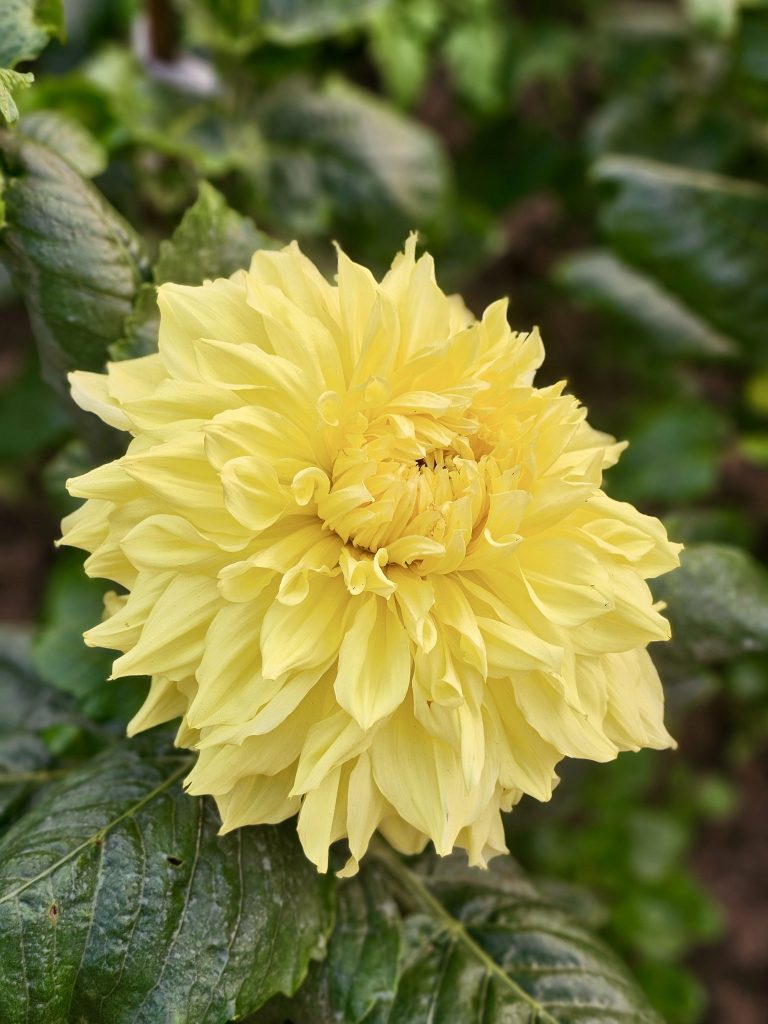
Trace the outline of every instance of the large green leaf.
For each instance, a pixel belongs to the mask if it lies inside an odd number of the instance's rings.
[[[433,1019],[449,1024],[479,1021],[567,1024],[599,1020],[605,1024],[659,1024],[657,1016],[615,955],[562,911],[543,899],[532,885],[514,873],[508,862],[497,862],[487,874],[463,867],[459,858],[443,861],[427,860],[428,875],[406,881],[418,894],[424,910],[406,921],[406,951],[400,983],[387,1024]]]
[[[679,659],[708,663],[726,660],[742,654],[768,650],[768,572],[745,551],[724,545],[702,544],[690,546],[683,552],[680,569],[653,582],[654,596],[668,603],[667,614],[672,624],[673,638],[671,652]]]
[[[28,309],[47,379],[60,390],[66,391],[65,374],[72,369],[101,370],[110,344],[122,336],[125,317],[130,313],[138,286],[148,271],[138,237],[94,187],[77,173],[68,161],[39,142],[6,133],[0,136],[0,155],[6,178],[4,195],[6,226],[0,237],[8,253],[12,275]]]
[[[0,845],[0,1018],[4,1024],[38,1021],[48,1024],[135,1024],[171,1021],[220,1024],[253,1011],[277,992],[292,993],[303,980],[310,958],[322,954],[330,922],[329,883],[305,860],[292,825],[242,829],[224,839],[217,836],[219,822],[212,802],[186,797],[179,784],[191,762],[151,737],[113,747],[51,787],[29,812],[11,828]]]
[[[661,1024],[658,1017],[616,956],[562,910],[550,903],[506,861],[495,860],[489,872],[468,868],[462,855],[442,860],[428,856],[411,869],[378,840],[358,879],[341,888],[339,923],[332,936],[327,960],[310,975],[308,987],[286,1007],[283,1001],[256,1016],[255,1021],[293,1021],[299,1024],[430,1024],[597,1024]],[[401,907],[402,951],[397,940],[391,898]]]
[[[717,357],[732,354],[735,349],[734,343],[684,305],[657,282],[626,264],[607,251],[597,250],[576,253],[560,261],[555,272],[556,280],[578,301],[597,308],[641,338],[653,351],[668,355]]]
[[[58,111],[40,110],[25,115],[22,127],[23,135],[35,139],[66,159],[79,173],[86,177],[93,177],[103,172],[107,165],[107,155],[104,148],[87,129],[71,117]]]
[[[604,232],[614,249],[629,263],[651,275],[674,296],[722,334],[740,341],[748,350],[768,354],[768,290],[765,286],[765,269],[768,264],[768,187],[636,158],[606,157],[598,162],[593,173],[605,192],[600,218]]]
[[[8,816],[18,808],[34,787],[47,779],[54,759],[53,752],[55,730],[76,728],[77,720],[67,700],[44,686],[31,665],[28,638],[24,634],[12,632],[7,626],[0,630],[0,706],[4,710],[0,719],[0,823],[4,823]]]
[[[336,909],[336,920],[327,955],[321,963],[312,965],[307,980],[287,1009],[282,1003],[275,1007],[291,1018],[313,1023],[339,1021],[355,1024],[369,1018],[369,1014],[385,1014],[393,1001],[398,979],[402,942],[402,928],[399,911],[387,882],[386,876],[375,862],[367,862],[359,875],[339,887]]]
[[[3,0],[0,4],[0,66],[12,67],[21,61],[34,59],[46,45],[50,37],[55,36],[63,40],[65,30],[62,0]]]
[[[318,87],[303,81],[289,82],[271,93],[258,114],[267,149],[261,181],[265,214],[299,234],[323,233],[336,223],[354,224],[358,238],[367,228],[376,228],[383,249],[402,241],[405,231],[430,221],[438,213],[446,185],[446,166],[438,142],[427,130],[397,113],[367,94],[337,79]]]

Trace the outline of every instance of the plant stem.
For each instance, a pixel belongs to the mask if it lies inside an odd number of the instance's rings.
[[[159,61],[166,62],[173,61],[178,52],[179,36],[179,21],[177,13],[169,0],[146,0],[146,5],[149,33],[149,40],[152,56]]]

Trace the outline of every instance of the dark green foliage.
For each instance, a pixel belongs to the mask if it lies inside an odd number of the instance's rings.
[[[29,87],[35,79],[31,73],[22,73],[6,68],[0,68],[0,117],[10,124],[18,119],[18,108],[13,97],[14,92]]]
[[[604,233],[620,255],[658,280],[660,284],[713,324],[718,331],[768,356],[768,294],[762,284],[768,257],[768,188],[751,182],[723,178],[699,172],[625,157],[600,160],[592,174],[607,196],[601,208],[601,223]]]
[[[638,1024],[655,1024],[659,1020],[615,956],[562,912],[541,898],[534,888],[503,864],[483,876],[451,863],[435,862],[422,884],[443,909],[442,913],[428,901],[428,913],[410,919],[406,931],[407,951],[399,990],[390,1018],[392,1024],[417,1019],[425,1004],[435,1006],[437,1018],[448,1023],[484,1019],[490,1013],[492,1019],[567,1024],[588,1020],[597,1013],[606,1022],[634,1021]]]
[[[27,638],[4,627],[0,631],[0,705],[4,708],[0,723],[0,829],[22,805],[32,792],[51,777],[56,753],[70,744],[83,724],[65,697],[45,687],[32,666]]]
[[[83,177],[93,177],[103,172],[107,165],[107,155],[103,146],[78,122],[66,114],[48,111],[35,111],[25,116],[21,130],[25,136],[36,140],[68,161]]]
[[[371,1018],[386,1020],[395,996],[403,952],[403,929],[400,913],[385,872],[374,862],[365,865],[360,875],[339,885],[334,928],[325,959],[320,963],[311,965],[307,979],[287,1010],[281,1001],[270,1012],[270,1017],[278,1008],[300,1021],[337,1020],[355,1024]]]
[[[360,879],[341,885],[340,914],[324,964],[314,970],[297,1000],[277,1016],[307,1024],[320,1020],[357,1024],[363,1020],[399,1024],[432,1020],[453,1024],[486,1021],[520,1022],[524,1024],[568,1024],[599,1019],[609,1023],[659,1024],[659,1019],[616,957],[566,913],[548,901],[507,862],[496,862],[488,873],[466,868],[463,857],[422,859],[414,870],[406,867],[383,845],[373,853],[374,865],[364,868]],[[398,917],[393,895],[404,912]]]
[[[660,284],[606,251],[594,250],[570,256],[559,264],[556,273],[558,282],[579,301],[599,309],[616,322],[618,328],[626,331],[660,355],[703,357],[723,357],[735,352],[734,343],[682,304]]]
[[[25,300],[40,351],[45,375],[52,385],[64,391],[66,373],[74,369],[100,370],[104,367],[108,346],[121,336],[125,318],[131,310],[135,294],[148,269],[139,237],[92,185],[82,178],[67,160],[40,142],[5,134],[0,139],[0,164],[5,176],[4,200],[6,225],[1,240],[9,252],[14,279]]]
[[[14,67],[17,63],[37,57],[52,36],[64,39],[64,14],[62,0],[4,0],[0,12],[0,67],[5,66]]]
[[[714,545],[692,545],[683,553],[681,570],[656,581],[654,589],[656,595],[667,602],[674,633],[674,651],[679,657],[705,663],[721,661],[744,654],[768,650],[768,572],[746,553],[738,548]]]
[[[305,859],[292,827],[241,830],[224,840],[217,838],[218,818],[212,803],[185,797],[180,784],[191,759],[170,752],[166,735],[114,747],[57,782],[6,834],[0,846],[0,1015],[7,1024],[38,1019],[54,1024],[90,1019],[105,1023],[180,1020],[209,1024],[248,1014],[277,992],[292,993],[302,981],[310,958],[322,954],[331,918],[329,885]]]
[[[290,82],[267,97],[260,110],[260,124],[267,147],[258,187],[268,216],[289,232],[301,235],[328,232],[338,223],[359,233],[375,228],[384,235],[377,242],[379,255],[391,255],[411,226],[428,223],[439,213],[446,188],[446,170],[441,150],[431,135],[373,98],[337,79],[318,87],[307,81]]]

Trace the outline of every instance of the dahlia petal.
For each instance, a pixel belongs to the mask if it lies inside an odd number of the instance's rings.
[[[457,834],[466,823],[463,819],[468,797],[461,770],[460,759],[446,744],[430,738],[417,721],[402,708],[379,731],[370,753],[376,785],[404,820],[428,836],[432,840],[439,855],[450,853]]]
[[[192,674],[199,663],[204,650],[205,634],[215,614],[219,599],[215,581],[207,577],[189,577],[175,576],[169,583],[150,611],[135,645],[114,662],[112,678],[135,674],[152,674],[163,673],[179,678]]]
[[[361,352],[372,311],[377,299],[377,284],[369,270],[354,262],[337,246],[338,264],[337,276],[342,335],[345,340],[342,352],[347,376],[351,376],[351,372]]]
[[[145,519],[129,530],[120,543],[121,549],[137,569],[171,571],[182,567],[199,573],[209,571],[213,576],[230,557],[228,553],[222,551],[215,541],[209,540],[185,519],[175,515],[157,514]]]
[[[606,735],[600,722],[596,722],[584,711],[575,708],[564,702],[555,680],[542,673],[517,673],[513,678],[513,691],[518,707],[528,723],[536,730],[543,739],[567,756],[603,762],[614,759],[618,753],[618,747]]]
[[[75,497],[106,500],[112,503],[128,501],[142,496],[142,488],[126,471],[120,460],[96,468],[84,474],[67,480],[66,485],[68,492]]]
[[[149,692],[142,706],[129,722],[126,730],[128,736],[133,736],[143,731],[181,716],[185,713],[187,706],[187,697],[179,689],[175,681],[166,678],[162,676],[154,676],[151,681]]]
[[[222,824],[218,834],[223,835],[233,830],[247,825],[264,824],[276,824],[296,814],[300,805],[299,798],[289,796],[293,772],[291,767],[273,776],[258,775],[241,778],[230,791],[217,797],[217,803],[222,819]]]
[[[369,754],[363,751],[357,759],[349,778],[347,804],[347,831],[350,853],[350,857],[342,870],[338,872],[339,877],[349,877],[357,872],[359,863],[367,850],[371,839],[384,813],[385,803],[383,796],[374,782]]]
[[[529,669],[559,672],[562,661],[562,650],[533,635],[530,631],[515,628],[499,620],[480,616],[476,618],[487,654],[487,676],[500,678],[509,677],[512,672]]]
[[[92,550],[101,545],[109,533],[108,516],[114,507],[113,503],[98,499],[90,499],[63,519],[61,525],[62,536],[56,545],[64,545]]]
[[[159,386],[167,381],[167,373],[159,353],[154,353],[143,357],[107,363],[107,386],[110,396],[122,405],[143,399],[155,392]]]
[[[428,579],[421,579],[407,572],[396,565],[388,570],[389,577],[396,587],[395,598],[405,627],[411,639],[427,654],[436,644],[437,635],[434,623],[430,617],[430,613],[435,603],[435,593],[433,584]]]
[[[563,540],[549,539],[545,542],[527,541],[517,549],[517,557],[522,577],[531,600],[541,613],[557,624],[565,626],[578,626],[611,610],[614,604],[610,578],[598,559],[585,548]]]
[[[275,601],[264,616],[260,639],[264,678],[274,678],[288,672],[313,667],[325,662],[338,652],[345,630],[349,596],[340,577],[329,577],[317,575],[310,580],[308,600],[299,605],[284,605]]]
[[[254,715],[234,724],[219,724],[206,729],[198,748],[218,745],[222,743],[240,743],[248,737],[263,735],[272,731],[284,722],[299,706],[305,698],[327,672],[329,666],[324,664],[316,668],[273,680],[264,680],[253,708],[258,709]]]
[[[285,415],[291,424],[300,424],[308,432],[314,429],[317,420],[312,406],[316,398],[316,392],[295,364],[277,355],[265,352],[256,345],[228,343],[211,339],[200,339],[195,348],[201,375],[207,380],[216,383],[221,390],[233,392],[240,399],[229,405],[238,405],[248,396],[244,393],[251,391],[261,407],[273,409]]]
[[[81,409],[92,412],[104,422],[118,429],[127,430],[130,426],[130,421],[120,407],[119,403],[114,400],[108,390],[107,379],[103,374],[79,371],[68,374],[72,398]]]
[[[313,464],[315,454],[311,441],[305,433],[280,412],[265,408],[248,407],[224,412],[214,417],[204,428],[206,456],[215,470],[220,471],[228,461],[242,456],[257,455],[274,463],[292,462],[297,464],[296,472]]]
[[[159,573],[144,574],[140,573],[130,594],[108,602],[109,595],[105,595],[105,611],[108,617],[99,624],[83,633],[87,646],[102,647],[128,652],[137,642],[148,616],[174,577],[173,573]]]
[[[269,700],[276,689],[263,679],[258,652],[254,652],[254,645],[269,598],[265,597],[260,601],[225,606],[217,611],[206,636],[205,647],[196,675],[198,686],[187,713],[190,724],[198,728],[221,724],[238,723],[252,716],[256,710]]]
[[[277,287],[260,283],[256,285],[251,276],[247,281],[248,303],[252,310],[261,315],[263,327],[276,354],[302,368],[315,397],[327,390],[343,390],[346,383],[337,345],[328,326],[311,314],[305,312],[293,302]]]
[[[407,634],[395,611],[380,597],[370,596],[360,600],[339,649],[337,674],[334,689],[339,704],[358,724],[363,730],[367,730],[398,707],[405,698],[411,680],[411,658]]]
[[[541,801],[549,801],[556,781],[555,767],[563,755],[557,747],[545,740],[520,711],[515,699],[513,681],[509,680],[488,681],[489,698],[486,702],[486,712],[489,717],[489,735],[499,737],[498,749],[500,762],[499,780],[505,790],[518,790],[527,793]]]
[[[644,747],[663,749],[676,745],[663,724],[664,699],[660,680],[656,669],[646,650],[635,650],[613,655],[608,655],[602,659],[607,689],[607,701],[606,730],[614,741],[625,749],[640,749]]]
[[[201,381],[197,360],[194,342],[202,338],[215,338],[234,343],[268,343],[260,317],[252,311],[245,300],[245,290],[243,277],[205,282],[201,287],[192,287],[175,284],[164,284],[158,290],[157,299],[161,314],[158,348],[160,357],[170,376],[178,380]]]
[[[200,428],[219,413],[242,407],[243,400],[232,392],[209,384],[165,379],[159,384],[151,395],[124,401],[122,408],[134,432],[144,432],[164,441]]]
[[[319,872],[326,872],[328,868],[329,847],[333,837],[333,826],[336,813],[336,804],[341,776],[341,769],[337,768],[325,775],[319,786],[304,796],[298,816],[297,831],[306,856],[316,865]]]
[[[344,711],[340,709],[326,719],[316,723],[310,729],[305,741],[299,761],[292,791],[294,795],[307,793],[321,785],[324,778],[332,771],[360,753],[370,745],[372,735],[362,728]]]
[[[258,532],[266,529],[282,517],[293,503],[289,489],[282,485],[273,466],[255,457],[243,456],[227,462],[221,471],[224,505],[234,518],[245,527]]]

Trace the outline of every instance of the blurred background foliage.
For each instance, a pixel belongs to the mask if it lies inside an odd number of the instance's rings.
[[[768,799],[768,574],[762,566],[768,543],[768,3],[733,0],[616,3],[612,0],[164,0],[67,0],[65,42],[53,42],[35,64],[31,88],[24,69],[44,44],[32,31],[15,50],[1,39],[0,110],[19,138],[37,141],[95,184],[135,231],[122,226],[130,286],[95,311],[65,353],[44,343],[57,314],[73,324],[81,313],[47,283],[44,253],[30,255],[27,278],[40,290],[39,357],[14,285],[0,270],[0,520],[2,524],[1,617],[34,629],[30,658],[39,679],[64,692],[55,727],[35,731],[28,762],[37,769],[122,727],[142,687],[129,681],[105,687],[110,658],[81,646],[80,632],[98,617],[103,586],[82,576],[79,559],[52,554],[57,518],[68,509],[62,483],[112,439],[77,440],[72,408],[41,380],[38,357],[50,381],[66,365],[99,368],[105,332],[120,357],[150,350],[156,323],[152,282],[182,279],[193,252],[194,274],[230,273],[268,236],[300,243],[329,270],[335,238],[356,258],[381,269],[414,226],[436,258],[444,286],[462,291],[476,311],[501,293],[510,295],[513,327],[541,326],[547,348],[544,380],[567,378],[597,425],[632,442],[608,483],[609,492],[663,518],[674,537],[688,544],[683,570],[658,584],[658,597],[669,602],[676,638],[659,656],[678,753],[626,755],[610,766],[569,765],[551,806],[522,805],[508,821],[511,851],[557,898],[598,928],[635,969],[651,999],[671,1024],[762,1022],[768,998],[765,932],[768,833],[760,815]],[[90,231],[90,192],[67,212],[54,205],[52,249]],[[16,219],[9,193],[7,244],[16,257],[29,253],[34,226]],[[6,146],[5,171],[52,181],[50,169],[26,157],[20,172]]]

